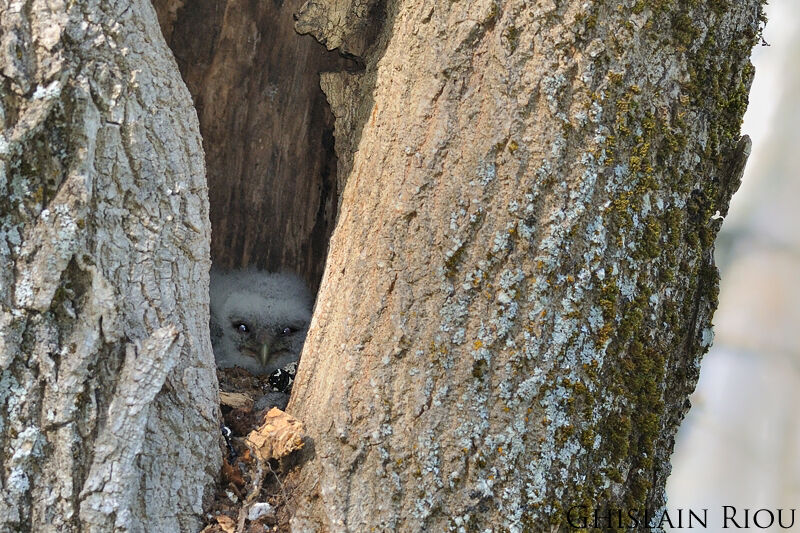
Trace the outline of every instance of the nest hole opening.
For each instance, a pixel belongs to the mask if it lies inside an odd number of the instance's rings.
[[[337,160],[334,145],[334,118],[320,84],[320,72],[352,70],[355,62],[327,49],[310,36],[301,36],[294,30],[294,15],[306,0],[195,0],[153,0],[164,37],[172,52],[195,105],[204,146],[211,221],[211,257],[214,270],[256,269],[267,272],[291,272],[303,279],[315,301],[324,269],[328,245],[337,215]],[[220,482],[226,487],[212,507],[217,515],[232,513],[226,506],[226,492],[247,491],[247,473],[236,469],[236,443],[229,437],[246,434],[261,422],[258,409],[241,396],[226,400],[242,402],[236,407],[222,403],[223,422],[232,430],[226,438],[227,456]],[[233,386],[238,392],[258,394],[269,380],[248,381],[245,376]],[[230,379],[238,379],[219,372],[222,395],[230,395]],[[280,507],[280,493],[273,503]]]

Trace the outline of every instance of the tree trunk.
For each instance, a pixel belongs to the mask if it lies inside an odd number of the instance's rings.
[[[193,531],[199,529],[204,497],[213,485],[220,464],[217,389],[208,331],[209,218],[202,148],[195,111],[149,2],[71,2],[29,0],[7,2],[0,15],[1,120],[0,157],[0,444],[3,450],[0,507],[0,531]]]
[[[711,342],[718,278],[713,259],[713,241],[750,149],[739,133],[753,71],[748,59],[759,32],[760,1],[626,2],[622,3],[485,1],[448,3],[416,1],[380,2],[318,1],[307,3],[296,26],[331,47],[364,56],[364,74],[326,74],[322,81],[337,120],[336,141],[344,187],[341,209],[289,411],[307,423],[314,453],[299,473],[293,504],[295,531],[567,530],[569,510],[576,506],[572,520],[609,508],[656,512],[664,506],[664,487],[676,430],[689,405],[701,358]],[[386,19],[373,41],[364,35],[375,24],[372,8]]]
[[[712,244],[749,150],[738,132],[753,71],[747,59],[758,34],[759,0],[643,3],[541,2],[338,2],[308,2],[296,28],[363,60],[364,73],[327,73],[322,80],[335,118],[341,210],[291,407],[310,429],[312,458],[298,473],[293,524],[297,530],[527,530],[566,529],[568,509],[660,509],[675,431],[687,408],[702,354],[710,344],[717,283]],[[208,203],[197,117],[148,3],[52,2],[10,2],[0,14],[1,132],[0,145],[0,434],[3,449],[0,524],[7,531],[187,531],[199,528],[203,499],[218,470],[216,386],[207,330]],[[234,247],[226,262],[283,265],[294,256],[310,279],[321,257],[318,234],[332,218],[331,195],[298,183],[317,211],[303,219],[281,218],[282,227],[299,226],[285,257],[273,258],[275,245],[255,250],[268,232],[242,236],[245,227],[224,223]],[[262,175],[252,185],[259,214],[270,206]],[[171,31],[180,26],[178,1],[161,21]],[[307,162],[307,171],[324,177],[328,158]],[[323,136],[307,130],[303,142],[328,149]],[[255,105],[270,81],[260,80],[249,94]],[[236,167],[238,183],[247,185],[248,169]],[[276,198],[295,199],[288,184]]]

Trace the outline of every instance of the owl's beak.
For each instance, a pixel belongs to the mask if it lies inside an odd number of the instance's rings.
[[[262,365],[262,366],[266,366],[271,354],[271,347],[269,342],[266,342],[261,345],[261,348],[259,354],[259,359]]]

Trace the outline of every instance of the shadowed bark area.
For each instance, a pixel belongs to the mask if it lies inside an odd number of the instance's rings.
[[[300,273],[315,291],[320,280],[337,207],[336,164],[333,141],[333,118],[319,84],[319,72],[344,68],[352,64],[332,52],[328,52],[310,37],[301,37],[293,30],[293,15],[302,1],[206,0],[186,3],[172,0],[155,1],[163,32],[174,53],[198,111],[207,161],[212,228],[212,257],[216,265],[227,267],[252,265],[273,271],[286,269]]]
[[[337,119],[336,140],[344,186],[339,217],[289,410],[305,422],[311,437],[307,462],[295,478],[293,531],[407,531],[566,531],[568,509],[661,509],[675,432],[688,407],[702,355],[712,341],[711,318],[717,302],[718,275],[713,260],[713,241],[749,152],[749,140],[739,133],[753,71],[748,59],[758,36],[760,3],[719,0],[678,3],[524,2],[520,0],[463,2],[392,1],[378,14],[387,19],[373,42],[363,37],[376,1],[322,0],[307,3],[296,26],[330,46],[363,53],[364,74],[327,74],[322,80]]]

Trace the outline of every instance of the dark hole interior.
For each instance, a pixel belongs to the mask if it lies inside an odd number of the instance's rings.
[[[165,39],[172,50],[197,110],[206,157],[212,231],[211,254],[214,266],[225,268],[254,267],[269,271],[292,271],[303,277],[314,294],[322,277],[329,238],[335,221],[337,204],[336,165],[333,137],[333,117],[319,83],[319,72],[342,70],[349,61],[326,49],[311,37],[296,34],[292,18],[305,0],[192,0],[154,0]]]

